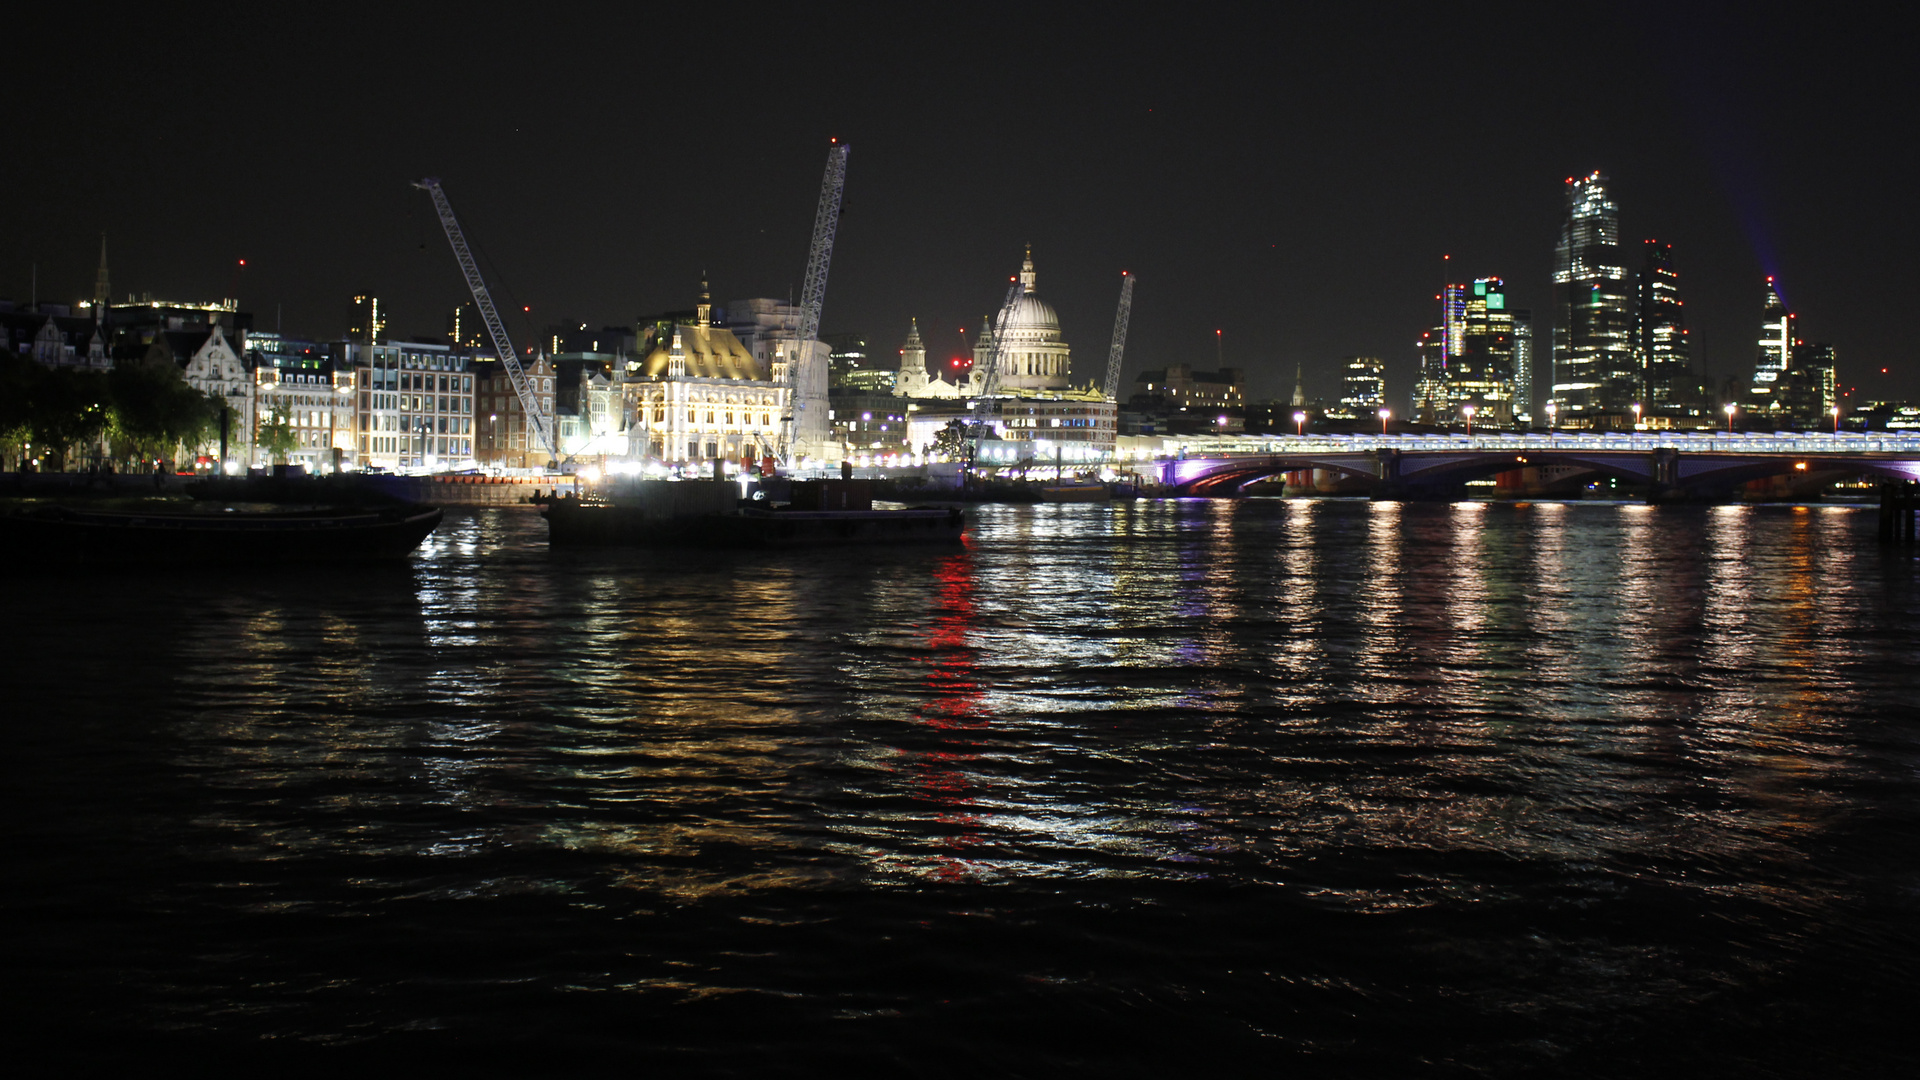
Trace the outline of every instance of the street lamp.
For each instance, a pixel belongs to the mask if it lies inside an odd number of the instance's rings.
[[[1384,438],[1387,433],[1388,422],[1391,415],[1391,410],[1386,408],[1382,408],[1378,410],[1378,417],[1381,421],[1382,427],[1382,434]]]
[[[1728,432],[1730,435],[1733,431],[1734,416],[1737,410],[1736,404],[1732,403],[1727,403],[1723,408],[1727,418]]]
[[[1557,417],[1557,402],[1550,401],[1545,405],[1548,421],[1548,430],[1550,446],[1553,445],[1553,439]]]
[[[1475,405],[1469,404],[1462,409],[1466,422],[1466,434],[1470,439],[1472,432],[1472,424],[1476,409]]]
[[[1643,406],[1637,402],[1631,405],[1631,409],[1634,415],[1634,428],[1636,431],[1640,429],[1640,425]]]
[[[1304,433],[1304,422],[1306,418],[1304,411],[1296,411],[1293,415],[1296,425],[1296,430],[1297,436],[1303,437]]]
[[[1837,438],[1840,432],[1840,421],[1841,411],[1839,407],[1835,406],[1829,410],[1834,422],[1834,434]]]

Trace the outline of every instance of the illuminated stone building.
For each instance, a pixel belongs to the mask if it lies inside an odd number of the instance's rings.
[[[444,343],[390,341],[357,350],[354,390],[357,409],[355,441],[363,465],[388,469],[412,470],[469,467],[479,458],[477,442],[483,429],[477,420],[478,401],[487,396],[481,369],[499,364],[481,365],[476,352]]]
[[[1006,325],[1007,340],[996,381],[999,389],[1007,391],[1064,391],[1070,388],[1070,347],[1064,340],[1055,310],[1037,296],[1037,277],[1029,246],[1019,275],[1020,291]],[[982,372],[995,347],[990,319],[974,346],[974,372]],[[980,375],[970,378],[969,391],[977,391]]]
[[[1619,210],[1607,193],[1607,178],[1597,171],[1585,177],[1566,180],[1567,207],[1556,249],[1553,279],[1556,313],[1553,347],[1553,394],[1559,427],[1619,428],[1632,422],[1628,406],[1639,399],[1640,383],[1632,342],[1633,320],[1627,272],[1619,245]]]
[[[145,355],[145,362],[174,364],[179,367],[188,386],[224,404],[227,410],[229,435],[228,449],[231,460],[251,462],[252,433],[256,423],[258,396],[255,376],[250,372],[246,360],[228,339],[221,325],[216,321],[203,329],[164,331],[155,334]]]
[[[352,463],[357,455],[357,404],[354,392],[356,377],[343,343],[291,342],[275,334],[256,334],[249,337],[248,357],[253,363],[253,443],[259,448],[259,431],[279,419],[285,419],[293,435],[293,446],[286,456],[287,462],[318,470],[331,469],[338,449],[341,465]],[[260,448],[254,464],[266,465],[264,448]]]
[[[705,292],[689,322],[663,321],[639,327],[639,359],[627,364],[621,386],[629,454],[666,464],[708,466],[716,459],[750,463],[775,454],[783,437],[790,390],[779,378],[796,354],[809,364],[814,358],[797,343],[798,311],[782,312],[774,301],[742,301],[729,314],[749,332],[747,342],[726,326],[716,325]],[[808,437],[806,457],[820,457],[828,438],[824,434]],[[815,411],[822,427],[829,422],[824,385]],[[824,381],[825,364],[818,364]]]
[[[474,394],[473,439],[475,461],[503,468],[541,469],[556,464],[541,442],[537,428],[524,410],[509,373],[498,359],[477,359],[472,362]],[[537,410],[554,421],[552,432],[557,442],[559,430],[555,406],[556,382],[553,366],[543,351],[521,358],[522,371]],[[416,418],[416,425],[423,420],[431,425],[434,418]]]

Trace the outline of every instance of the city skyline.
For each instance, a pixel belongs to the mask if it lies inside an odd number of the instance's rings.
[[[30,70],[28,142],[71,146],[73,167],[19,171],[0,295],[42,301],[91,296],[102,230],[107,231],[115,290],[198,301],[234,292],[260,328],[333,335],[348,296],[371,289],[402,336],[441,334],[463,284],[414,179],[441,175],[507,295],[535,308],[534,322],[629,323],[639,312],[689,307],[704,269],[719,300],[798,293],[826,138],[852,144],[845,214],[822,329],[862,334],[880,355],[894,352],[914,316],[931,353],[961,353],[1030,242],[1075,357],[1074,382],[1099,381],[1122,269],[1141,276],[1125,374],[1173,363],[1245,367],[1253,397],[1286,397],[1300,367],[1310,396],[1337,400],[1346,355],[1382,356],[1391,400],[1405,400],[1442,280],[1502,277],[1513,305],[1534,311],[1536,399],[1545,400],[1552,311],[1550,272],[1566,177],[1608,174],[1625,248],[1671,243],[1681,276],[1694,369],[1712,385],[1752,378],[1758,283],[1774,275],[1805,339],[1834,343],[1842,382],[1864,399],[1920,397],[1896,324],[1912,274],[1902,257],[1915,226],[1886,218],[1856,193],[1861,177],[1893,176],[1894,141],[1874,138],[1908,93],[1874,56],[1870,27],[1830,33],[1707,16],[1657,25],[1648,9],[1622,4],[1616,25],[1597,27],[1572,49],[1625,73],[1566,125],[1551,49],[1571,26],[1545,19],[1497,50],[1466,19],[1401,22],[1402,35],[1375,35],[1336,21],[1307,22],[1264,44],[1118,18],[1080,23],[1049,14],[979,65],[977,80],[948,80],[939,65],[876,51],[860,24],[762,22],[820,47],[830,77],[785,98],[746,79],[699,91],[619,65],[575,23],[548,23],[518,49],[528,81],[510,88],[472,85],[471,63],[494,38],[464,28],[443,59],[416,49],[425,25],[405,23],[349,49],[347,31],[284,17],[235,25],[259,46],[338,58],[334,76],[249,89],[218,81],[132,93],[139,55],[187,41],[186,27],[158,18],[110,49],[104,74],[50,66]],[[1830,78],[1768,88],[1759,75],[1776,56],[1829,61]],[[1460,124],[1511,131],[1498,152],[1461,145]],[[972,51],[993,21],[961,19],[951,29],[957,51]],[[1457,61],[1432,78],[1414,62],[1436,47]],[[562,86],[533,76],[565,65],[584,73]],[[654,74],[686,74],[694,60],[666,58]],[[1792,131],[1791,152],[1773,152],[1775,129]],[[667,39],[699,28],[653,25]]]

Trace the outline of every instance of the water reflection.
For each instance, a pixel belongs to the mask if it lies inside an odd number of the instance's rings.
[[[1538,503],[1458,506],[1255,499],[980,509],[966,550],[863,555],[549,554],[536,517],[493,511],[457,515],[415,563],[393,575],[278,579],[219,590],[21,584],[9,655],[50,667],[102,604],[169,631],[60,690],[23,689],[29,711],[68,722],[37,729],[9,779],[55,811],[65,848],[114,853],[93,872],[153,874],[139,888],[38,869],[33,888],[93,890],[58,903],[137,895],[223,923],[233,914],[319,910],[360,919],[440,899],[512,898],[515,934],[594,916],[594,935],[492,980],[527,988],[842,1000],[867,990],[833,980],[855,953],[902,949],[900,964],[953,964],[900,943],[952,903],[1165,913],[1165,955],[1247,946],[1295,986],[1348,978],[1386,986],[1423,947],[1609,958],[1496,973],[1552,993],[1640,992],[1693,942],[1593,948],[1596,922],[1779,927],[1782,942],[1846,907],[1829,855],[1861,817],[1910,800],[1912,749],[1887,719],[1907,707],[1915,609],[1910,560],[1871,546],[1872,515],[1844,509]],[[1383,911],[1312,971],[1285,967],[1274,927]],[[1026,940],[1036,968],[1097,967],[1100,946]],[[1246,988],[1211,971],[1153,969],[1223,998]],[[102,771],[125,795],[109,812],[69,812],[122,797],[62,782]],[[333,960],[315,948],[287,985],[316,986]],[[710,920],[653,937],[633,928],[690,911]],[[1733,961],[1687,984],[1705,995],[1742,977]],[[1651,893],[1668,905],[1653,915],[1625,906]],[[857,917],[884,920],[888,937],[849,927]],[[403,932],[429,938],[443,929],[421,916]],[[1196,925],[1198,897],[1223,926]]]

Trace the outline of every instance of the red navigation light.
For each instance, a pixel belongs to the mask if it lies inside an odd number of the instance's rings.
[[[238,265],[243,267],[246,265],[246,261],[243,257],[242,259],[238,260]]]

